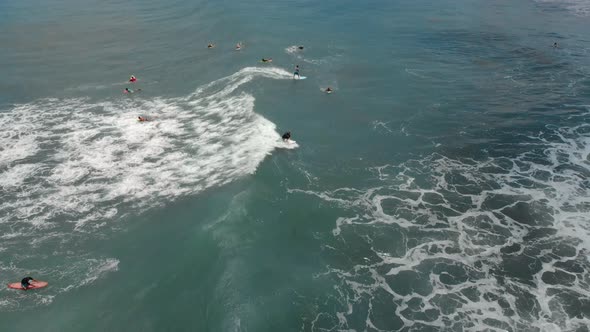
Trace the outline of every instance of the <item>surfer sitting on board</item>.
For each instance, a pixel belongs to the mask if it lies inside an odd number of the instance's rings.
[[[272,58],[267,58],[269,59],[263,58],[260,60],[264,63],[267,63],[272,62]]]
[[[26,277],[21,280],[21,285],[23,289],[23,290],[27,290],[31,285],[30,283],[31,281],[35,282],[38,280],[36,280],[31,277]]]
[[[296,75],[298,79],[299,77],[300,79],[300,75],[299,71],[300,71],[299,65],[296,65],[295,70],[293,76],[294,79]]]
[[[136,82],[137,80],[135,76],[133,75],[132,74],[129,80],[129,82]]]
[[[289,130],[288,132],[287,132],[284,134],[282,136],[283,141],[286,142],[290,140],[291,136],[291,134]]]

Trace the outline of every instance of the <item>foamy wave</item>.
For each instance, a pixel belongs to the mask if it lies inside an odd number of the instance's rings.
[[[294,53],[299,52],[298,46],[297,45],[293,45],[291,46],[290,46],[286,48],[285,47],[285,52],[289,54],[293,54]]]
[[[137,213],[154,206],[162,205],[181,196],[193,194],[214,186],[219,186],[255,172],[259,164],[276,148],[297,148],[296,144],[283,143],[273,123],[254,112],[255,97],[237,89],[254,78],[288,79],[292,76],[283,69],[250,67],[206,85],[184,98],[120,99],[94,103],[88,99],[46,99],[16,106],[0,113],[0,125],[5,131],[0,136],[0,189],[0,231],[8,248],[20,247],[23,242],[32,241],[33,249],[43,247],[45,238],[60,238],[65,243],[75,234],[79,236],[110,224],[110,220],[120,217],[122,212]],[[60,267],[64,272],[63,279],[74,279],[79,281],[62,287],[62,291],[88,284],[110,271],[117,271],[118,263],[116,259],[98,260],[88,258],[82,261],[72,260],[71,265]],[[9,249],[4,251],[5,257],[13,257],[12,264],[17,264],[25,257]],[[38,267],[39,278],[51,277],[55,272]],[[136,120],[140,114],[152,120],[141,123]],[[49,303],[52,298],[45,297],[36,303]],[[7,264],[0,260],[0,271]]]
[[[2,154],[4,170],[0,175],[0,186],[6,189],[0,204],[0,223],[11,223],[20,220],[48,220],[58,213],[82,226],[81,219],[86,222],[103,218],[107,212],[123,203],[139,208],[226,183],[238,177],[253,173],[260,162],[276,147],[291,148],[282,143],[273,123],[254,112],[254,97],[245,93],[235,93],[240,86],[257,77],[288,80],[290,73],[278,68],[261,68],[251,67],[202,87],[186,98],[112,101],[92,103],[84,99],[57,100],[53,99],[18,106],[0,116],[0,125],[4,128],[18,128],[19,135],[3,135],[0,139],[0,146],[9,147],[11,153]],[[153,121],[140,123],[135,119],[139,115],[151,117]],[[44,114],[41,122],[38,114]]]
[[[298,46],[294,45],[286,48],[285,49],[286,53],[291,55],[300,61],[301,61],[315,65],[321,65],[330,62],[330,60],[333,60],[335,56],[330,56],[320,59],[314,59],[306,58],[304,55],[303,50],[298,50]]]
[[[348,211],[337,220],[328,252],[350,252],[349,243],[354,243],[354,253],[344,261],[335,258],[334,265],[317,278],[329,277],[340,281],[334,295],[339,310],[318,312],[313,321],[327,329],[334,328],[347,330],[420,328],[443,330],[503,331],[507,330],[570,331],[590,325],[590,321],[578,303],[590,302],[590,266],[587,255],[590,244],[590,229],[587,216],[590,198],[590,125],[583,125],[573,128],[548,128],[546,134],[530,138],[531,151],[513,158],[498,157],[486,160],[460,159],[435,154],[423,159],[411,160],[399,165],[387,165],[370,169],[382,185],[367,189],[345,188],[323,192],[293,189],[291,193],[311,195]],[[358,314],[366,316],[366,320],[358,321]],[[395,312],[386,316],[371,313]]]

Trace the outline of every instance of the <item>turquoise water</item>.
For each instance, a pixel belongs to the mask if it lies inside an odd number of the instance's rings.
[[[0,331],[588,331],[590,324],[589,262],[590,234],[590,80],[590,4],[586,1],[424,1],[404,2],[222,1],[218,2],[160,1],[24,1],[0,3],[0,199],[0,279],[7,284],[28,275],[49,282],[49,288],[33,291],[0,290]],[[300,65],[305,81],[292,81],[293,66]],[[279,136],[290,129],[295,144],[283,143]],[[123,88],[143,89],[139,94],[122,95]],[[320,91],[329,85],[336,90],[329,96]],[[139,115],[153,119],[143,124],[136,121]],[[133,84],[125,83],[132,73],[139,81]],[[233,46],[240,41],[245,47],[237,53]],[[259,63],[262,57],[274,59],[271,64]]]

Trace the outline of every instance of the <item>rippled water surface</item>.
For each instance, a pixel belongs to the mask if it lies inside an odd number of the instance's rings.
[[[590,78],[590,4],[587,0],[358,2],[348,1],[245,1],[198,2],[184,1],[24,1],[0,3],[0,236],[0,278],[7,284],[28,275],[50,282],[48,288],[32,291],[0,290],[0,331],[588,331],[590,327]],[[279,136],[290,129],[296,142],[284,143]],[[296,64],[307,80],[291,79]],[[335,91],[328,95],[322,92],[328,85]],[[122,94],[126,86],[136,93]],[[138,115],[151,121],[137,122]],[[126,82],[134,74],[138,82]]]

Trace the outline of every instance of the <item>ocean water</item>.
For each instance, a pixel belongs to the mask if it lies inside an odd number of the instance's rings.
[[[4,284],[29,276],[50,282],[48,288],[32,291],[0,290],[0,331],[238,331],[590,331],[590,0],[460,1],[182,1],[18,1],[0,2],[0,278]],[[306,81],[292,81],[293,66],[299,65]],[[289,129],[297,143],[283,143],[279,136]],[[125,86],[142,92],[122,95]],[[328,85],[336,90],[328,96],[321,91]],[[139,115],[152,119],[142,124],[136,120]],[[240,52],[233,50],[238,41],[245,45]],[[274,59],[269,65],[259,62],[262,57]],[[132,73],[139,81],[126,83]]]

